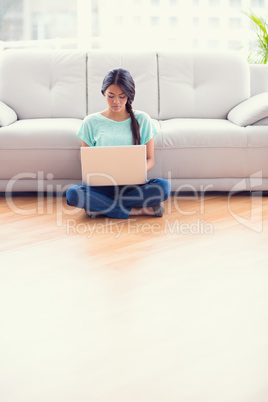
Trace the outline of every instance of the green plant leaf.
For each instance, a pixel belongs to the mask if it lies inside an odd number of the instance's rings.
[[[251,10],[247,11],[249,12],[243,11],[241,12],[246,15],[252,21],[253,25],[252,27],[256,33],[257,39],[249,42],[248,47],[249,52],[248,59],[250,63],[267,64],[268,58],[268,24],[266,20],[260,17],[257,17]]]

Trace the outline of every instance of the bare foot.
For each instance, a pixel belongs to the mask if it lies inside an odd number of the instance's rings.
[[[151,207],[143,208],[132,208],[129,214],[129,215],[134,216],[139,216],[146,215],[158,217],[162,217],[165,211],[165,209],[163,205],[161,204]]]
[[[130,212],[129,215],[134,216],[139,216],[150,215],[154,215],[154,212],[152,207],[144,208],[135,208],[133,207]]]

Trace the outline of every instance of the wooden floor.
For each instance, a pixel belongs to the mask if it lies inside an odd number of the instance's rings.
[[[268,197],[220,194],[172,197],[165,203],[166,213],[163,218],[142,217],[126,220],[103,218],[89,219],[84,212],[67,206],[63,196],[45,197],[34,195],[0,197],[1,252],[0,264],[0,402],[268,402]]]

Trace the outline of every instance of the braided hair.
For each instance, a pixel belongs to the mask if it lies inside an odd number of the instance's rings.
[[[122,68],[110,70],[104,78],[101,91],[103,95],[108,87],[114,84],[119,86],[126,95],[128,99],[126,105],[126,111],[130,114],[131,120],[131,128],[133,139],[133,145],[140,145],[141,141],[140,134],[140,129],[139,124],[134,114],[132,107],[132,103],[134,99],[135,95],[135,84],[133,79],[130,73],[126,70]]]

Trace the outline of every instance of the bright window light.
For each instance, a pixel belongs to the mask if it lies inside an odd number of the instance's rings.
[[[0,0],[0,48],[19,47],[43,47],[88,49],[131,50],[181,50],[185,51],[213,49],[222,50],[241,48],[249,38],[250,32],[250,21],[242,12],[250,9],[263,18],[268,18],[268,0]]]

